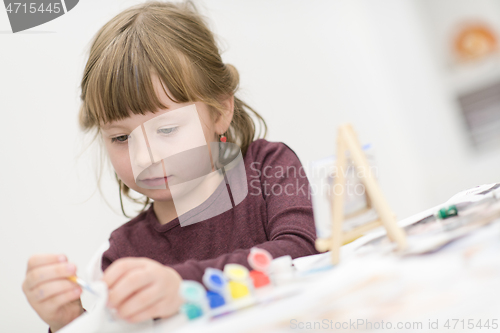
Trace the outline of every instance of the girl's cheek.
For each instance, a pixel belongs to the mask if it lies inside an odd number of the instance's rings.
[[[117,154],[110,154],[110,157],[113,167],[120,178],[124,180],[129,177],[133,178],[132,171],[129,158],[128,157],[128,153],[126,156],[122,155],[121,156]]]
[[[134,179],[134,177],[131,166],[130,167],[130,162],[127,158],[127,160],[123,160],[118,163],[115,169],[115,170],[118,169],[117,173],[121,174],[123,178],[132,179]]]

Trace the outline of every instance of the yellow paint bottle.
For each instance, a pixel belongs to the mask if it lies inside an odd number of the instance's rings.
[[[231,296],[234,299],[238,299],[249,295],[250,293],[249,289],[248,288],[245,284],[240,282],[230,281],[229,284],[229,288]]]
[[[229,280],[228,286],[230,294],[233,299],[237,299],[245,297],[250,295],[249,283],[251,282],[249,276],[249,272],[247,268],[241,265],[237,264],[227,264],[224,268],[224,274]]]

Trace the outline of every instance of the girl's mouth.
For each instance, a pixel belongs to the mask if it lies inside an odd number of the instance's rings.
[[[153,187],[162,186],[162,185],[167,186],[169,178],[170,180],[172,176],[168,176],[166,177],[152,178],[139,180],[137,181],[149,187]]]

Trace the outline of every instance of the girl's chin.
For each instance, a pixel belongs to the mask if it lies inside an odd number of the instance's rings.
[[[146,196],[155,201],[172,201],[172,196],[170,190],[162,189],[141,189],[141,191],[136,191]]]

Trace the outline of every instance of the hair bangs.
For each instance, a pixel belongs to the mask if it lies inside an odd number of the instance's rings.
[[[167,96],[174,102],[180,103],[199,100],[200,93],[193,67],[189,65],[189,61],[179,52],[172,47],[158,41],[156,36],[141,33],[141,40],[138,36],[137,26],[133,26],[130,30],[115,37],[101,54],[95,65],[93,70],[89,71],[87,90],[84,102],[88,107],[86,123],[84,127],[96,127],[100,128],[102,124],[124,119],[133,114],[144,114],[167,108],[160,100],[155,91],[152,81],[153,75],[157,75]],[[169,94],[165,89],[164,85],[168,88]]]

